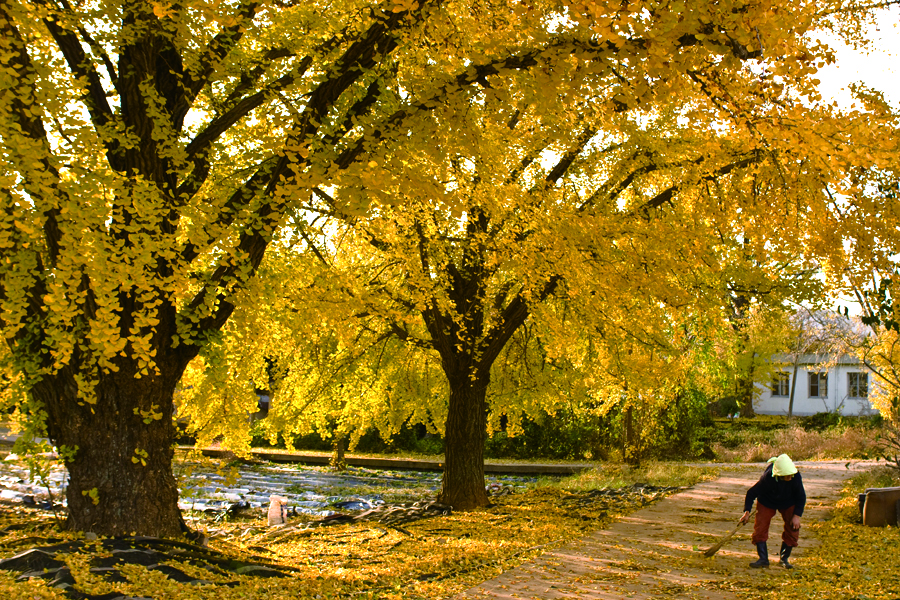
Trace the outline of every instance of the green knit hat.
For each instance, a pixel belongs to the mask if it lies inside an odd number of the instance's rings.
[[[787,454],[781,454],[780,456],[774,457],[768,460],[768,463],[774,463],[773,468],[773,475],[777,477],[783,476],[792,475],[798,472],[793,462]]]

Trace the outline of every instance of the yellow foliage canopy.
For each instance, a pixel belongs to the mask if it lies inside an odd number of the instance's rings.
[[[737,0],[685,3],[677,1],[590,2],[559,0],[406,0],[285,3],[274,0],[156,2],[108,0],[75,4],[0,1],[0,329],[32,400],[47,411],[47,432],[56,443],[78,449],[86,471],[71,463],[70,505],[76,527],[109,522],[108,531],[177,532],[174,484],[170,472],[174,388],[187,365],[204,347],[207,360],[237,355],[214,344],[240,301],[255,309],[253,282],[267,252],[295,243],[329,266],[329,282],[321,285],[313,268],[303,270],[309,297],[350,296],[338,314],[372,319],[363,331],[373,349],[386,331],[403,341],[386,354],[416,366],[415,386],[429,386],[438,367],[448,378],[451,400],[480,402],[497,358],[542,302],[558,315],[546,321],[561,331],[569,305],[606,333],[639,329],[641,342],[669,349],[684,348],[683,329],[720,327],[722,282],[741,278],[759,285],[791,261],[818,258],[837,272],[846,264],[834,199],[821,191],[853,165],[866,168],[886,162],[878,144],[892,124],[860,113],[837,117],[817,104],[812,74],[832,56],[805,34],[815,27],[853,27],[865,15],[864,2]],[[152,486],[166,490],[167,524],[161,529],[115,520],[133,512]],[[357,320],[346,318],[322,338],[349,358],[356,354]],[[95,510],[81,498],[94,477],[106,482]],[[419,341],[432,346],[428,361],[418,358]],[[249,405],[247,393],[229,400],[238,410]],[[422,407],[440,421],[439,402]],[[145,461],[132,462],[136,447],[149,453]],[[356,380],[374,380],[358,369]]]

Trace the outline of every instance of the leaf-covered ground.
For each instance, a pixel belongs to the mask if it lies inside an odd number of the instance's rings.
[[[0,597],[16,600],[73,597],[110,599],[117,597],[228,600],[254,598],[446,598],[513,567],[549,549],[609,524],[613,519],[654,502],[671,492],[654,486],[682,486],[712,475],[709,470],[665,467],[637,472],[619,469],[588,473],[560,484],[547,484],[522,493],[493,497],[493,507],[479,511],[436,516],[407,523],[358,522],[324,527],[278,530],[267,528],[261,517],[205,524],[213,535],[209,543],[211,562],[172,552],[165,569],[126,564],[117,566],[121,576],[112,582],[96,571],[97,562],[114,558],[101,539],[64,558],[75,582],[68,594],[40,579],[14,581],[18,573],[0,572]],[[900,597],[900,585],[896,557],[900,555],[900,537],[896,528],[876,529],[858,525],[855,491],[861,488],[888,485],[892,479],[854,478],[831,520],[807,524],[810,536],[818,538],[821,545],[807,549],[793,572],[773,567],[763,574],[744,572],[729,576],[718,588],[745,598],[824,598],[892,599]],[[0,559],[27,549],[73,539],[59,532],[51,515],[6,507],[0,508]],[[248,564],[270,565],[284,574],[281,578],[235,573]],[[193,581],[180,583],[167,576],[166,569],[180,571]],[[623,563],[608,573],[610,578],[627,577],[628,565]],[[677,597],[688,590],[673,590],[662,590]]]
[[[900,596],[900,530],[896,527],[875,528],[862,526],[857,501],[857,494],[871,487],[900,487],[900,473],[881,467],[848,480],[831,518],[827,521],[809,523],[808,534],[818,539],[821,544],[805,553],[799,568],[789,571],[772,568],[767,573],[768,577],[748,576],[735,577],[725,587],[747,598],[777,598],[781,600],[820,600],[842,599],[865,600],[897,600]]]
[[[387,524],[371,521],[283,531],[266,527],[264,517],[202,524],[212,534],[208,547],[235,561],[279,566],[289,574],[285,577],[271,578],[212,571],[203,561],[187,562],[173,555],[170,565],[208,584],[177,583],[160,571],[130,564],[119,568],[126,581],[108,581],[90,569],[112,554],[98,542],[64,558],[75,578],[74,591],[95,596],[116,593],[124,596],[162,598],[337,598],[439,598],[451,595],[520,563],[550,547],[606,525],[610,520],[653,502],[710,473],[699,469],[666,467],[635,472],[625,468],[613,468],[530,489],[526,492],[492,497],[493,506],[480,511],[439,515],[403,524]],[[60,531],[49,514],[4,508],[0,512],[0,551],[4,558],[28,549],[73,539]],[[42,580],[14,581],[19,573],[0,571],[0,596],[11,598],[71,598]]]

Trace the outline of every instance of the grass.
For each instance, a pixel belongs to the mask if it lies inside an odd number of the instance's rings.
[[[761,462],[785,452],[795,460],[874,459],[878,454],[877,439],[881,430],[868,419],[840,419],[830,426],[818,428],[809,426],[813,419],[798,418],[791,422],[785,417],[767,417],[740,419],[732,423],[727,420],[717,420],[714,432],[710,432],[711,448],[717,461],[728,462]]]
[[[604,488],[621,488],[637,482],[658,486],[668,486],[679,487],[692,485],[697,482],[715,479],[719,474],[719,469],[711,467],[698,467],[669,462],[652,462],[640,468],[634,468],[621,464],[608,464],[599,469],[592,469],[570,477],[555,481],[554,484],[565,490],[573,492]]]

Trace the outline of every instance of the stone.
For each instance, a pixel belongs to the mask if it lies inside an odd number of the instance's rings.
[[[2,490],[0,493],[0,501],[20,503],[24,501],[25,494],[14,490]]]
[[[270,505],[268,509],[267,519],[269,527],[270,526],[286,524],[286,512],[285,508],[286,504],[289,500],[283,496],[273,495],[270,498]]]
[[[333,503],[333,507],[342,510],[367,510],[373,508],[374,504],[368,501],[359,499],[355,499],[351,500],[347,500]]]
[[[212,495],[212,497],[219,500],[223,500],[232,503],[237,502],[242,500],[242,494],[235,493],[228,491],[230,492],[219,492]]]

